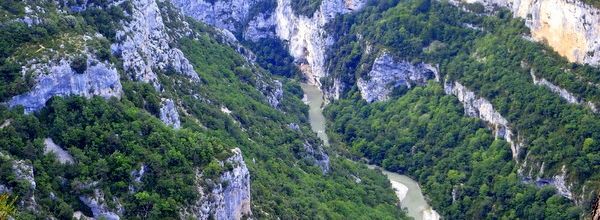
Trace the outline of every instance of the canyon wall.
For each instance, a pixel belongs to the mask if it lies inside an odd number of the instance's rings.
[[[358,80],[357,84],[361,94],[362,98],[369,102],[380,101],[387,100],[393,89],[400,86],[404,86],[408,88],[417,85],[425,85],[429,79],[435,79],[439,82],[439,78],[437,69],[431,65],[423,63],[419,63],[414,65],[407,61],[396,61],[389,53],[384,53],[375,59],[372,69],[368,74],[366,79],[362,78]]]
[[[492,10],[496,7],[505,7],[512,11],[514,15],[525,20],[526,25],[531,29],[531,34],[534,40],[545,42],[560,54],[568,59],[569,61],[589,64],[597,66],[600,60],[600,10],[578,0],[457,0],[469,3],[482,3],[488,10]]]
[[[180,8],[183,13],[196,19],[233,33],[242,34],[245,40],[254,41],[270,37],[275,37],[286,43],[290,54],[303,72],[309,84],[320,85],[320,78],[327,75],[327,71],[325,67],[325,53],[328,47],[333,44],[333,41],[324,30],[325,25],[338,15],[353,12],[365,6],[366,0],[323,0],[318,10],[310,17],[295,14],[291,5],[291,0],[277,0],[276,8],[259,8],[259,13],[251,14],[253,8],[261,6],[259,1],[222,0],[213,2],[201,0],[170,0],[174,5]]]

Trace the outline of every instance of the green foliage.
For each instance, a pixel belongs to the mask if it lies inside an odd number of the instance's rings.
[[[318,10],[321,4],[322,0],[295,0],[290,2],[294,13],[297,15],[301,15],[309,17],[312,17],[314,13]]]
[[[294,63],[294,58],[290,56],[287,50],[281,41],[274,39],[268,38],[270,39],[262,39],[257,42],[248,42],[244,43],[257,55],[257,63],[262,67],[274,74],[283,76],[288,77],[294,77],[300,75],[300,71],[299,70]]]
[[[373,60],[384,50],[397,57],[413,62],[425,62],[440,65],[441,78],[460,82],[479,96],[491,101],[494,106],[510,123],[524,145],[519,161],[527,160],[526,170],[538,171],[544,162],[544,179],[556,174],[566,165],[568,181],[576,184],[570,189],[578,195],[585,185],[587,190],[598,190],[600,179],[600,155],[596,142],[600,136],[600,119],[585,106],[570,104],[546,88],[533,83],[530,74],[533,73],[573,93],[582,99],[597,104],[599,96],[598,81],[599,69],[585,65],[571,64],[543,44],[531,42],[522,36],[530,33],[523,22],[513,18],[509,11],[500,11],[491,17],[463,11],[445,3],[413,0],[388,8],[371,5],[362,13],[342,16],[329,24],[329,33],[339,33],[337,42],[330,54],[331,76],[321,81],[327,84],[337,78],[350,85],[370,71]],[[576,218],[581,211],[567,202],[550,196],[534,200],[525,200],[535,205],[527,206],[515,202],[514,193],[528,195],[540,191],[529,185],[522,185],[516,175],[515,165],[506,154],[508,146],[500,142],[482,142],[479,146],[490,146],[486,151],[462,147],[461,143],[469,141],[469,135],[481,135],[482,131],[429,130],[443,128],[455,124],[465,130],[474,126],[453,121],[451,117],[423,127],[418,123],[431,120],[437,108],[450,108],[441,106],[426,108],[418,103],[408,104],[424,98],[435,99],[443,95],[434,93],[423,94],[419,89],[389,103],[364,107],[362,101],[357,100],[356,87],[350,87],[343,96],[347,99],[333,106],[329,116],[335,121],[331,133],[340,133],[338,149],[348,154],[364,156],[390,169],[409,173],[424,183],[434,206],[452,218],[474,218],[526,216]],[[477,157],[488,151],[498,156],[479,172],[496,173],[485,181],[470,181],[470,175],[477,175],[472,167],[480,166]],[[464,182],[462,174],[466,175],[466,186],[473,188],[459,205],[449,203],[455,182]],[[442,154],[442,150],[418,152],[422,149],[455,149],[460,157]],[[500,177],[505,183],[516,187],[496,189]],[[501,193],[503,189],[514,195],[493,196],[489,193]],[[422,138],[440,143],[418,144]],[[452,167],[461,158],[464,168]],[[436,184],[432,183],[431,173],[436,173]],[[402,108],[416,110],[412,116]],[[407,101],[400,108],[395,108],[401,100]],[[389,111],[397,115],[377,115]],[[438,135],[431,139],[426,136],[432,133]],[[446,157],[454,157],[454,161],[445,161]],[[352,104],[361,106],[347,109]],[[591,195],[583,195],[589,201]],[[477,205],[467,207],[468,202]],[[479,6],[472,4],[473,11]],[[358,41],[357,34],[363,38]],[[427,166],[437,167],[430,170]],[[368,49],[371,53],[362,53]]]
[[[179,205],[196,197],[194,186],[194,168],[212,161],[213,155],[224,150],[224,145],[216,138],[206,134],[185,130],[175,131],[168,128],[154,117],[131,106],[123,104],[115,100],[106,101],[101,98],[85,99],[78,97],[69,99],[55,98],[36,116],[26,116],[2,110],[3,118],[9,117],[14,120],[11,129],[3,129],[0,133],[3,141],[0,145],[0,149],[18,157],[37,161],[34,165],[37,184],[42,193],[37,194],[41,200],[40,205],[48,207],[64,202],[72,207],[78,207],[78,200],[72,196],[79,194],[83,186],[94,180],[100,181],[98,185],[106,194],[124,198],[124,206],[129,208],[126,216],[140,216],[148,214],[132,208],[137,206],[131,202],[127,186],[133,183],[129,172],[138,169],[141,163],[145,164],[148,170],[138,188],[155,194],[161,203],[169,202],[170,206]],[[60,166],[53,157],[45,157],[37,141],[49,136],[58,144],[71,152],[77,163],[71,166]],[[176,215],[177,210],[154,206],[151,215],[155,217]],[[54,192],[58,200],[45,200],[48,195],[46,190]],[[55,216],[61,216],[66,208],[55,209]],[[47,178],[61,175],[64,179]],[[29,145],[35,149],[28,151]]]
[[[414,89],[397,99],[382,103],[368,104],[361,100],[359,95],[355,93],[352,98],[336,102],[327,108],[327,117],[331,119],[330,128],[331,137],[340,149],[348,149],[352,155],[368,158],[389,170],[409,175],[418,180],[436,210],[448,219],[535,218],[578,219],[581,211],[566,199],[556,195],[553,188],[538,189],[530,184],[522,183],[516,175],[517,168],[511,158],[510,148],[506,142],[494,139],[483,123],[477,119],[464,117],[457,98],[445,95],[441,86],[432,82],[427,87]],[[546,196],[535,196],[542,193]]]
[[[0,86],[0,101],[7,101],[10,97],[27,92],[33,85],[33,76],[29,73],[22,74],[21,66],[34,57],[40,59],[42,53],[50,48],[58,52],[73,52],[80,53],[84,45],[78,45],[83,42],[72,42],[80,40],[82,35],[94,36],[97,32],[101,33],[110,40],[114,40],[115,32],[118,28],[117,24],[124,18],[123,11],[127,4],[121,4],[117,6],[109,6],[108,1],[89,1],[97,6],[82,12],[73,12],[65,14],[57,12],[57,5],[43,1],[28,5],[32,8],[38,7],[43,8],[45,14],[38,16],[42,16],[40,24],[34,23],[29,27],[25,22],[17,21],[9,21],[0,23],[0,78],[3,82]],[[107,60],[111,58],[109,42],[95,40],[88,45],[101,60]],[[0,14],[9,13],[5,16],[21,16],[21,11],[24,6],[22,2],[12,1],[2,1],[1,6],[8,11],[0,10]],[[77,58],[74,67],[78,73],[85,70],[83,63]],[[58,4],[69,7],[73,3]],[[60,56],[74,55],[76,54],[60,54]],[[66,7],[64,10],[69,11]]]
[[[16,198],[11,199],[9,195],[7,194],[0,194],[0,219],[7,219],[10,217],[14,216],[15,212],[16,214],[16,209],[15,204]]]
[[[87,58],[82,56],[78,56],[72,61],[70,65],[73,70],[77,73],[82,74],[87,70]]]
[[[386,219],[403,218],[403,214],[395,205],[397,200],[390,188],[386,178],[343,158],[332,158],[332,172],[326,175],[309,160],[303,149],[304,140],[317,144],[320,140],[311,132],[307,122],[307,108],[300,100],[303,94],[297,83],[284,80],[284,96],[278,110],[271,108],[258,90],[261,80],[265,80],[269,73],[257,67],[243,65],[246,61],[231,48],[222,46],[205,33],[197,40],[181,39],[180,47],[195,67],[202,81],[202,86],[187,85],[173,76],[160,80],[166,91],[180,98],[190,115],[182,118],[182,125],[192,127],[205,127],[231,146],[239,146],[244,153],[244,157],[251,172],[253,211],[256,218],[295,218],[299,219],[320,218],[332,218],[336,219],[351,218]],[[288,123],[299,123],[302,131],[295,131],[288,127]],[[193,96],[196,94],[211,101],[211,104],[198,100]],[[352,176],[359,176],[363,181],[358,185]],[[232,112],[228,114],[221,112],[221,107],[225,107]],[[217,165],[209,165],[210,169],[218,169]]]

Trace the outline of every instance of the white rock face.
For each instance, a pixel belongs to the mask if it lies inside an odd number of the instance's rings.
[[[470,3],[478,2],[489,8],[496,6],[505,7],[512,11],[515,16],[525,19],[527,25],[532,31],[532,36],[534,40],[546,42],[560,54],[566,57],[573,62],[585,63],[593,65],[599,65],[600,57],[600,10],[597,9],[578,0],[458,0]]]
[[[316,165],[320,168],[323,173],[324,174],[329,173],[328,172],[330,168],[330,162],[328,154],[324,151],[323,147],[320,144],[318,147],[314,147],[312,144],[307,141],[305,141],[304,146],[303,144],[304,149],[308,154],[314,161]]]
[[[255,17],[248,23],[247,28],[244,32],[244,39],[256,42],[264,38],[276,38],[274,29],[275,23],[274,17],[267,13],[261,13]]]
[[[568,103],[582,105],[589,107],[592,111],[596,113],[597,109],[594,103],[590,102],[585,102],[571,93],[567,90],[556,85],[543,78],[538,78],[540,77],[535,76],[533,69],[530,73],[532,77],[534,84],[539,85],[546,87],[554,93],[558,94],[561,97],[567,101]]]
[[[242,33],[246,40],[257,41],[263,38],[275,36],[287,43],[289,51],[301,68],[310,84],[320,85],[319,79],[326,75],[325,62],[325,50],[333,43],[323,29],[324,25],[338,15],[358,10],[365,5],[366,0],[323,0],[318,10],[310,17],[295,14],[291,6],[291,0],[277,0],[277,6],[274,11],[262,11],[255,16],[250,13],[252,8],[258,4],[259,0],[223,0],[212,3],[202,0],[171,0],[172,3],[178,7],[187,15],[215,26],[236,33]],[[247,20],[248,24],[245,30],[241,30],[241,24]]]
[[[171,38],[168,34],[159,9],[155,0],[138,0],[136,1],[131,1],[133,8],[132,10],[131,21],[123,24],[123,30],[118,31],[116,38],[118,43],[111,46],[113,53],[120,54],[122,58],[124,70],[135,80],[154,84],[155,88],[160,89],[160,85],[155,71],[167,71],[171,70],[187,76],[191,79],[198,82],[199,78],[193,67],[180,50],[170,46]]]
[[[333,40],[329,37],[323,28],[323,26],[337,15],[351,12],[359,9],[367,2],[364,0],[323,0],[319,9],[309,18],[305,16],[299,16],[295,15],[291,6],[291,0],[277,0],[277,7],[275,11],[276,31],[277,36],[282,40],[288,43],[288,47],[290,54],[294,57],[300,68],[305,75],[309,84],[320,85],[320,78],[327,75],[325,67],[325,53],[328,47],[333,44]]]
[[[191,17],[222,29],[225,29],[235,33],[239,31],[244,20],[248,19],[250,10],[259,0],[218,0],[214,1],[194,0],[170,0],[174,5],[181,9],[184,14]]]
[[[212,216],[215,219],[240,219],[244,216],[250,216],[252,213],[250,207],[250,175],[242,156],[241,150],[237,148],[231,151],[235,154],[220,164],[224,167],[225,162],[233,165],[233,169],[225,172],[215,181],[209,179],[204,180],[202,174],[197,173],[197,188],[200,198],[195,203],[183,208],[180,213],[180,218],[185,219],[198,219],[205,220]],[[203,180],[212,189],[204,189]]]
[[[139,168],[140,169],[131,171],[130,174],[133,179],[133,181],[128,187],[130,193],[134,193],[138,191],[138,187],[141,182],[142,184],[142,179],[144,176],[146,172],[147,167],[146,165],[142,163]]]
[[[59,146],[55,144],[51,138],[47,138],[45,139],[44,140],[45,148],[44,150],[44,154],[47,154],[52,153],[56,155],[58,160],[61,164],[72,164],[74,161],[73,157],[66,151]]]
[[[280,102],[283,97],[283,87],[282,83],[278,80],[274,80],[272,84],[273,85],[263,84],[263,88],[261,90],[266,97],[268,102],[270,106],[276,108],[278,107]]]
[[[120,219],[119,215],[122,215],[123,210],[117,202],[117,211],[113,211],[109,209],[104,197],[104,193],[98,189],[94,189],[93,195],[89,196],[80,196],[79,199],[87,206],[91,209],[94,218],[99,219],[114,220],[118,220]]]
[[[89,98],[93,96],[100,96],[106,98],[115,97],[120,98],[122,94],[122,87],[119,79],[119,75],[115,68],[110,64],[101,62],[93,58],[89,58],[87,62],[87,70],[83,73],[78,73],[70,67],[71,60],[63,59],[56,63],[42,63],[25,66],[22,71],[23,73],[32,72],[37,76],[35,85],[31,91],[27,93],[13,97],[9,102],[9,107],[14,107],[20,105],[24,106],[26,114],[41,109],[50,98],[54,96],[60,96],[79,95]]]
[[[393,89],[400,86],[404,86],[410,88],[415,85],[425,85],[427,80],[436,78],[437,73],[437,69],[428,64],[421,63],[414,65],[406,61],[395,61],[391,55],[384,53],[375,60],[373,64],[372,69],[368,74],[368,79],[360,79],[356,82],[361,93],[362,98],[369,102],[380,101],[387,100]]]
[[[566,174],[567,170],[565,165],[564,164],[561,170],[561,173],[553,177],[553,180],[551,184],[556,188],[559,194],[571,200],[573,200],[573,194],[567,185],[566,180]]]
[[[181,123],[179,117],[179,113],[178,113],[176,105],[174,104],[173,100],[169,99],[164,99],[163,97],[162,101],[162,105],[160,109],[160,119],[167,125],[173,127],[173,128],[178,129],[181,127]]]
[[[20,205],[32,211],[37,211],[37,204],[35,194],[36,186],[36,182],[34,176],[34,171],[33,167],[30,163],[23,160],[12,160],[12,169],[14,173],[17,180],[26,182],[29,186],[26,196],[20,199]]]
[[[444,86],[445,93],[447,94],[456,96],[461,103],[463,103],[466,115],[479,118],[488,123],[494,130],[496,138],[502,138],[508,142],[511,146],[511,150],[513,159],[517,160],[522,146],[514,135],[512,130],[509,126],[508,122],[500,113],[496,111],[491,103],[485,99],[477,96],[471,91],[458,82],[446,82]]]

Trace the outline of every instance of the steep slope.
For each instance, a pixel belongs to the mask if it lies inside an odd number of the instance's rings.
[[[351,153],[381,162],[385,168],[407,172],[426,184],[438,170],[422,167],[426,164],[437,165],[436,161],[415,162],[400,169],[393,164],[402,164],[406,155],[439,158],[440,152],[426,150],[420,155],[418,146],[436,149],[439,144],[418,139],[427,134],[439,134],[439,126],[451,126],[442,121],[437,125],[429,123],[439,106],[425,108],[422,104],[406,102],[440,96],[435,93],[411,93],[410,99],[402,97],[411,86],[404,84],[403,77],[394,77],[388,74],[383,77],[372,74],[381,68],[381,57],[389,54],[395,59],[385,63],[399,69],[408,77],[425,62],[438,67],[440,83],[448,95],[456,96],[465,115],[481,119],[493,133],[496,139],[508,142],[505,149],[514,160],[502,160],[508,171],[493,178],[497,180],[508,177],[513,185],[521,181],[539,186],[531,192],[544,192],[546,186],[551,186],[563,197],[585,210],[590,210],[598,192],[598,148],[596,142],[600,121],[595,113],[598,97],[597,77],[598,69],[585,65],[572,64],[542,44],[531,42],[527,36],[529,30],[524,22],[511,18],[510,12],[504,11],[486,16],[462,10],[447,4],[430,1],[412,1],[400,3],[388,9],[375,4],[366,6],[361,13],[343,16],[328,24],[328,32],[334,34],[335,43],[327,57],[330,74],[323,82],[326,90],[341,84],[343,101],[333,104],[330,117],[335,125],[330,132],[341,134],[339,149],[351,149]],[[470,206],[458,205],[451,209],[448,201],[461,201],[460,187],[484,187],[477,181],[458,182],[452,187],[441,187],[430,185],[431,194],[435,194],[434,207],[444,215],[459,218],[475,218],[480,214],[468,211]],[[512,216],[517,208],[516,198],[508,199],[495,194],[475,204],[484,207],[504,207],[492,210],[493,216]],[[415,118],[403,114],[382,116],[378,111],[389,113],[387,109],[396,107],[400,99],[404,108],[415,109]],[[370,102],[379,94],[392,94],[386,103],[364,107],[358,96]],[[443,139],[450,138],[457,141],[465,141],[464,136],[449,131]],[[397,140],[394,137],[406,135],[393,133],[394,129],[409,129],[407,139]],[[465,195],[470,199],[491,194],[471,191]],[[457,174],[472,175],[474,163]],[[468,151],[456,150],[455,153],[468,157],[475,156]],[[414,122],[415,126],[396,124],[392,121]],[[530,185],[513,192],[530,193]],[[460,144],[440,145],[453,149],[461,149]],[[568,218],[575,218],[585,212],[567,214]],[[370,79],[375,85],[365,86],[364,79]],[[348,107],[354,104],[362,107],[354,107],[358,112],[349,111]],[[565,208],[561,211],[577,212],[576,208]],[[552,202],[569,203],[555,197]],[[537,197],[544,203],[551,197]],[[486,186],[506,183],[493,181]],[[464,5],[471,10],[477,6]],[[516,216],[527,216],[523,211]],[[539,207],[530,207],[533,211]]]
[[[0,191],[18,198],[18,217],[23,219],[46,218],[69,219],[73,217],[84,219],[88,216],[111,219],[192,217],[200,219],[281,218],[347,218],[351,216],[366,218],[403,218],[403,213],[396,206],[397,200],[385,178],[342,158],[323,156],[322,142],[310,131],[306,118],[306,108],[300,100],[302,93],[296,81],[277,79],[254,62],[255,56],[228,34],[187,18],[167,1],[145,0],[141,1],[29,1],[25,2],[5,1],[1,3],[0,69],[3,74],[0,100],[5,102],[0,108],[0,170]]]
[[[200,0],[172,0],[174,4],[182,9],[184,13],[197,19],[241,36],[245,40],[255,42],[270,38],[276,37],[285,43],[288,51],[300,68],[309,83],[320,85],[320,79],[326,75],[325,64],[325,52],[333,42],[323,28],[327,23],[338,15],[352,12],[358,10],[366,3],[362,0],[353,0],[349,1],[337,0],[325,0],[320,2],[320,6],[309,16],[295,13],[290,0],[264,1],[229,1],[225,0],[212,2],[207,2]]]
[[[600,43],[598,39],[600,36],[600,10],[579,0],[571,1],[565,0],[523,1],[501,0],[503,1],[472,0],[462,1],[469,3],[480,3],[488,10],[494,10],[500,7],[507,8],[517,17],[524,19],[526,24],[531,29],[531,36],[537,41],[546,43],[563,56],[572,62],[584,63],[597,66],[600,60]],[[457,3],[461,1],[453,1]]]

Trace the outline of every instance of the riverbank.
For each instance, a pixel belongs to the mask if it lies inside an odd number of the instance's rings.
[[[417,220],[440,220],[440,215],[428,205],[421,191],[419,184],[407,176],[387,171],[374,165],[366,165],[372,169],[380,169],[384,175],[388,178],[401,204],[401,207],[406,209],[408,212],[408,216],[412,217]],[[325,131],[326,129],[325,124],[326,120],[322,113],[322,109],[324,101],[322,92],[317,86],[302,83],[301,86],[305,94],[303,100],[309,107],[309,119],[312,130],[317,133],[318,137],[323,141],[326,146],[329,146],[329,139]]]

